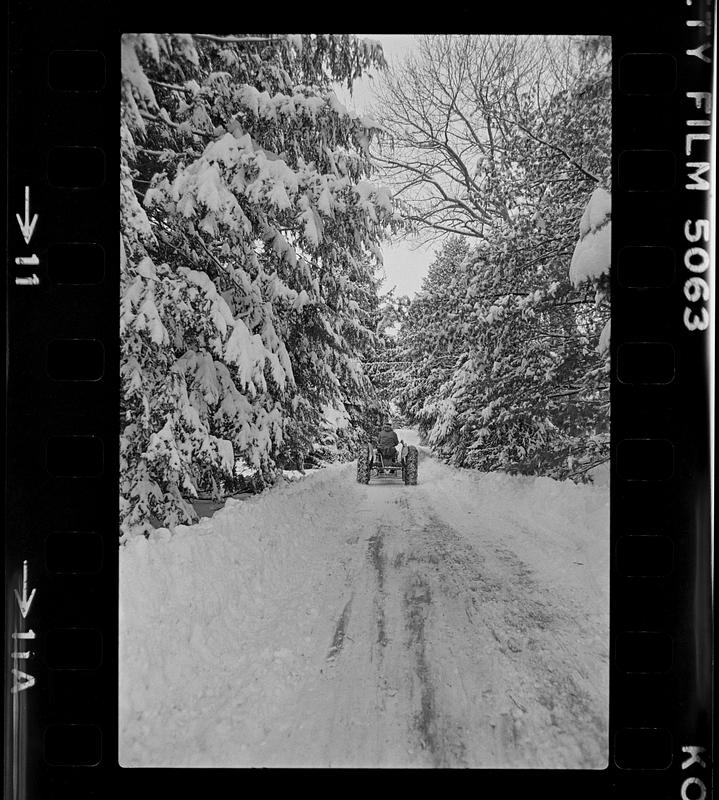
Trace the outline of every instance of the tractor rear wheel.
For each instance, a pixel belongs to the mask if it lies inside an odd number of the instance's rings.
[[[370,450],[366,445],[360,448],[357,457],[357,482],[368,484],[370,480],[371,469]]]
[[[409,446],[405,458],[404,471],[403,469],[405,485],[417,485],[418,467],[418,452],[416,446]]]

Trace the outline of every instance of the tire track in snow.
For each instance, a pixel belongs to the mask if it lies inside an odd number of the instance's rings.
[[[515,676],[503,694],[512,703],[489,723],[495,732],[499,757],[514,760],[521,752],[532,761],[553,744],[556,757],[569,760],[573,766],[595,767],[602,763],[602,744],[607,735],[606,711],[597,702],[596,691],[588,687],[581,670],[573,667],[576,642],[572,637],[581,637],[581,628],[569,609],[556,603],[549,588],[538,583],[531,569],[511,550],[496,543],[488,548],[487,555],[492,563],[484,567],[485,560],[457,530],[443,523],[429,507],[423,534],[433,539],[434,557],[452,569],[438,569],[440,583],[448,594],[457,598],[468,595],[467,618],[489,632],[496,643],[507,674]],[[452,503],[436,502],[436,508],[452,508]],[[536,738],[539,732],[542,738],[539,751]],[[524,705],[514,697],[515,692],[524,701]]]
[[[434,765],[442,767],[479,766],[487,762],[488,750],[495,754],[493,761],[501,763],[516,760],[518,754],[528,750],[527,743],[521,740],[522,730],[513,708],[496,713],[493,704],[478,703],[477,688],[484,699],[485,685],[491,697],[496,679],[496,656],[477,660],[478,648],[484,653],[492,653],[495,639],[502,651],[503,641],[485,621],[482,606],[503,594],[502,577],[486,564],[486,558],[452,526],[441,520],[420,498],[410,511],[422,514],[422,523],[416,525],[413,537],[415,545],[406,556],[408,564],[423,570],[436,590],[427,609],[433,609],[436,623],[427,634],[437,661],[432,679],[425,647],[418,660],[419,673],[434,681],[437,687],[425,692],[422,699],[422,714],[418,717],[419,728],[432,752]],[[462,663],[474,669],[467,675],[473,694],[469,693],[461,672]],[[519,708],[515,699],[508,693],[506,698]],[[478,762],[478,749],[485,754]],[[456,678],[451,678],[453,668],[457,671]],[[474,713],[468,712],[475,705]]]
[[[381,525],[376,533],[368,539],[368,545],[367,556],[376,573],[380,592],[384,591],[384,576],[385,570],[384,557],[382,552],[383,546],[383,537],[387,526]]]
[[[374,597],[373,607],[377,632],[377,643],[380,648],[380,658],[388,642],[384,607],[385,603],[385,558],[383,552],[383,538],[389,526],[381,525],[378,530],[368,541],[367,557],[375,573],[378,587]]]
[[[429,751],[434,767],[455,767],[464,765],[465,746],[459,734],[439,706],[432,672],[427,655],[426,624],[432,602],[432,593],[428,581],[415,571],[410,577],[406,585],[403,597],[406,624],[409,635],[409,645],[413,653],[415,673],[419,683],[419,710],[415,712],[412,722],[412,727],[419,736],[420,747]]]
[[[330,663],[334,663],[342,651],[350,618],[351,608],[354,595],[353,593],[345,605],[341,614],[337,621],[331,644],[326,657],[326,661]]]
[[[405,517],[405,548],[395,554],[392,565],[401,576],[401,597],[407,648],[411,657],[414,676],[409,683],[415,710],[410,722],[410,733],[419,740],[419,748],[428,751],[433,767],[451,767],[466,766],[466,747],[461,728],[441,699],[442,674],[438,673],[429,656],[428,649],[433,643],[432,617],[443,618],[448,611],[440,575],[448,568],[441,560],[436,551],[440,535],[447,528],[436,519],[419,523],[415,512],[418,498],[402,495],[396,500]],[[416,683],[417,693],[411,690]]]
[[[367,679],[373,672],[381,720],[387,714],[386,724],[393,726],[404,723],[407,734],[406,746],[409,763],[418,766],[453,767],[465,765],[465,747],[459,730],[439,698],[435,675],[428,652],[433,640],[428,621],[436,601],[430,584],[436,581],[437,558],[427,546],[426,533],[437,528],[437,523],[419,524],[413,510],[417,502],[416,496],[410,496],[403,487],[398,487],[402,494],[380,498],[375,531],[365,539],[364,561],[369,571],[363,571],[357,561],[349,554],[344,557],[353,564],[351,583],[354,597],[370,614],[371,640],[358,639],[360,649],[352,657],[353,670],[360,666]],[[349,625],[349,613],[342,613],[335,626],[337,646],[331,650],[334,657],[341,649],[339,632]],[[355,610],[353,626],[361,623]],[[342,672],[349,670],[349,662],[345,661]],[[443,603],[441,591],[436,602]]]

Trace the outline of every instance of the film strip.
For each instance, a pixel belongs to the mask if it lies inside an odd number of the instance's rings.
[[[105,797],[110,786],[147,795],[178,790],[208,792],[229,776],[227,770],[129,770],[118,767],[118,578],[119,348],[116,166],[118,162],[117,103],[121,32],[140,28],[140,18],[106,20],[94,6],[77,4],[48,11],[15,1],[10,11],[7,219],[6,510],[6,613],[5,794],[9,799]],[[713,444],[715,233],[715,7],[709,0],[676,0],[662,3],[632,2],[596,10],[596,17],[579,19],[576,11],[525,10],[523,31],[611,33],[613,50],[612,395],[610,681],[609,766],[596,772],[485,770],[473,780],[499,782],[518,796],[528,791],[602,792],[603,796],[702,799],[711,795],[712,718]],[[492,31],[510,29],[513,21],[496,11],[490,22],[464,10],[457,27]]]

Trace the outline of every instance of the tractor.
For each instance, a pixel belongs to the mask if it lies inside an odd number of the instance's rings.
[[[387,449],[383,452],[379,447],[366,443],[361,446],[357,454],[357,481],[367,485],[372,477],[383,479],[401,477],[406,485],[416,485],[418,472],[418,452],[416,447],[401,442],[396,448]]]

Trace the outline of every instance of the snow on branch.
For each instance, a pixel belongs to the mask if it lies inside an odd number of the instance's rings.
[[[572,283],[576,288],[585,281],[595,281],[609,272],[611,260],[611,195],[603,187],[597,187],[591,196],[580,221],[580,239],[575,248],[570,266],[569,276]]]
[[[557,151],[567,159],[567,162],[577,169],[584,175],[595,183],[599,183],[599,178],[584,168],[576,159],[572,158],[566,150],[557,144],[547,141],[533,133],[530,129],[516,120],[514,124],[537,142]]]
[[[277,41],[281,37],[273,36],[263,37],[241,36],[221,36],[209,34],[200,34],[194,33],[190,35],[195,39],[214,41],[222,43],[235,43],[239,44],[250,43],[259,43]]]

